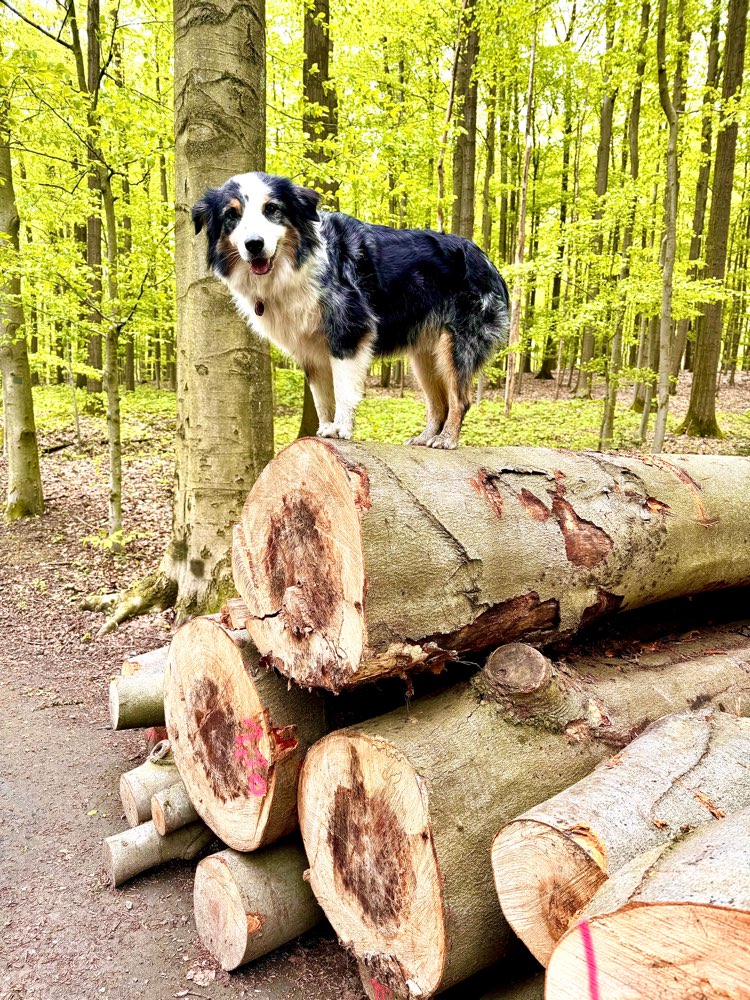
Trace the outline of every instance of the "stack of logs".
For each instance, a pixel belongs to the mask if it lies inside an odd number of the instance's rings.
[[[514,931],[548,972],[492,996],[535,997],[750,997],[745,971],[750,953],[750,714],[750,631],[741,624],[718,626],[625,656],[560,653],[583,626],[619,610],[750,582],[750,459],[708,456],[632,457],[525,449],[464,449],[454,453],[303,439],[276,456],[256,482],[235,532],[232,564],[239,597],[218,616],[195,619],[179,628],[169,648],[128,661],[110,687],[112,728],[167,726],[143,765],[122,776],[121,795],[130,830],[105,841],[107,865],[114,886],[165,859],[197,857],[216,836],[226,848],[199,861],[194,884],[198,934],[224,969],[236,968],[313,927],[324,914],[361,969],[364,992],[378,1000],[431,996],[502,959]],[[454,670],[463,680],[352,727],[331,730],[330,696],[387,677]],[[467,660],[478,668],[466,679]]]

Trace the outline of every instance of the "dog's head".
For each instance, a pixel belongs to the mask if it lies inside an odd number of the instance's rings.
[[[296,185],[286,178],[259,173],[249,173],[234,176],[220,188],[209,190],[191,211],[196,234],[206,227],[208,243],[208,265],[216,275],[227,280],[248,270],[260,281],[276,267],[285,262],[288,266],[299,267],[319,243],[316,225],[319,219],[317,208],[319,197],[313,190]]]

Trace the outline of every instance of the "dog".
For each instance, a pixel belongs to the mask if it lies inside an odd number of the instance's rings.
[[[509,325],[509,297],[506,283],[485,254],[468,239],[427,230],[399,229],[366,223],[342,213],[319,211],[319,194],[282,177],[258,172],[236,175],[218,189],[210,189],[191,211],[196,235],[206,228],[208,267],[229,287],[236,306],[253,330],[296,360],[307,375],[319,420],[318,436],[350,440],[371,359],[406,352],[427,400],[426,430],[408,441],[411,445],[455,449],[470,399],[473,376],[498,346],[506,342]]]

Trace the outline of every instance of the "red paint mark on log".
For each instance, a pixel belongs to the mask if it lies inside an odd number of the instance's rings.
[[[605,559],[613,548],[613,542],[607,533],[589,521],[579,517],[572,505],[558,494],[552,498],[552,511],[557,519],[564,538],[567,558],[575,565],[592,568]]]
[[[454,633],[443,636],[430,636],[429,640],[459,653],[469,651],[479,651],[521,638],[547,638],[556,632],[559,622],[559,604],[555,598],[540,602],[538,593],[533,591],[497,604],[483,612],[472,622]]]
[[[539,522],[544,522],[548,520],[551,515],[551,512],[544,502],[529,490],[522,488],[519,494],[519,499],[522,505],[531,518]]]
[[[381,983],[376,979],[371,979],[371,984],[373,988],[373,992],[374,1000],[390,1000],[393,996],[393,991],[388,987]]]
[[[480,466],[475,477],[470,479],[469,482],[478,495],[485,499],[498,517],[502,517],[503,511],[503,498],[497,486],[500,477],[483,467]]]
[[[584,627],[590,623],[603,615],[617,611],[620,607],[624,596],[612,593],[602,588],[598,588],[595,602],[584,610],[581,617],[580,627]]]
[[[598,970],[593,942],[589,925],[587,921],[583,920],[579,925],[579,930],[581,935],[588,978],[589,1000],[601,1000],[598,983]]]
[[[235,740],[234,755],[236,759],[245,770],[247,785],[250,793],[260,798],[266,794],[268,787],[269,762],[260,751],[259,746],[264,734],[263,728],[253,718],[248,718],[242,721],[242,729],[238,734]]]
[[[331,852],[335,884],[339,892],[346,893],[358,907],[367,923],[381,930],[388,926],[394,927],[403,908],[406,897],[416,884],[409,848],[409,840],[398,817],[387,800],[387,789],[379,788],[372,797],[366,791],[359,755],[351,744],[349,748],[351,787],[341,785],[336,788],[328,831],[328,845]]]

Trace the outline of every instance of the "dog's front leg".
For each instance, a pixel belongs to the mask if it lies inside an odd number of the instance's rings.
[[[323,436],[335,436],[323,431],[333,427],[335,412],[335,403],[333,379],[330,361],[327,357],[325,360],[305,365],[305,370],[318,417],[318,429],[317,434]]]
[[[350,440],[353,434],[354,419],[357,407],[363,396],[365,379],[372,357],[370,337],[367,342],[360,345],[353,357],[338,359],[333,357],[331,362],[335,400],[335,414],[332,426],[319,428],[318,435]]]

